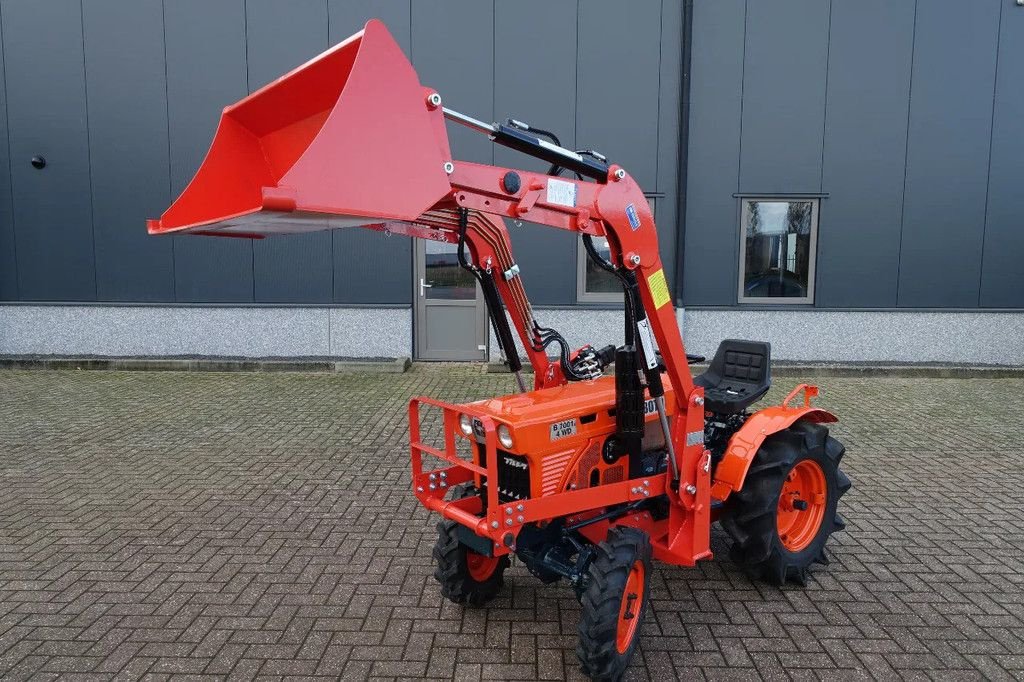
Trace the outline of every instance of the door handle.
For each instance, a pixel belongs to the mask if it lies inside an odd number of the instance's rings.
[[[423,297],[425,296],[425,291],[427,288],[431,288],[434,286],[431,284],[426,284],[423,278],[421,278],[419,283],[420,289],[420,296]]]

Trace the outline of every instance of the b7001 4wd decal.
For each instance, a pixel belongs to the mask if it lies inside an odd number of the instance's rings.
[[[577,434],[577,426],[576,419],[572,418],[551,424],[550,429],[550,439],[553,441]],[[653,414],[656,410],[656,405],[654,399],[646,399],[644,409],[646,415]]]
[[[572,418],[551,424],[550,431],[550,437],[552,441],[577,434],[576,418]]]

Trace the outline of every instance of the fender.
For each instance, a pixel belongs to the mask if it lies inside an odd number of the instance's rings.
[[[818,387],[801,383],[785,398],[781,405],[764,408],[750,416],[743,425],[731,438],[725,452],[714,473],[711,496],[714,501],[724,501],[732,493],[741,489],[751,463],[762,443],[768,436],[788,428],[799,419],[815,423],[830,423],[839,421],[835,415],[825,410],[810,406],[811,398],[818,396]],[[788,405],[801,391],[804,395],[804,404],[800,406]]]

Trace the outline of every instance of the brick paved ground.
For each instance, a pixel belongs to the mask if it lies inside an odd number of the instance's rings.
[[[442,601],[430,573],[435,522],[408,493],[404,406],[410,393],[462,399],[510,389],[509,376],[479,374],[478,368],[419,366],[404,376],[59,372],[0,372],[0,672],[6,677],[196,674],[249,676],[316,675],[362,678],[517,679],[579,677],[573,653],[578,608],[567,587],[538,585],[521,566],[512,567],[504,594],[486,610],[465,610]],[[1024,435],[1024,382],[1019,380],[831,379],[821,400],[845,419],[834,431],[849,446],[845,465],[856,487],[843,499],[849,529],[831,544],[832,566],[818,571],[807,588],[778,589],[751,582],[727,559],[721,532],[715,529],[717,559],[694,569],[659,567],[653,578],[653,608],[631,676],[635,679],[801,677],[1024,678]]]

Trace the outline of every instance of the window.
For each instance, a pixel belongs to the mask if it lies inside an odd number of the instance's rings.
[[[591,303],[600,302],[623,302],[623,290],[619,280],[615,276],[599,267],[588,255],[583,244],[582,238],[580,238],[578,248],[577,297],[578,301]],[[611,257],[607,240],[602,237],[593,237],[593,244],[600,255],[607,260]]]
[[[582,238],[578,239],[577,265],[577,301],[581,303],[623,303],[623,290],[620,282],[615,276],[601,268],[591,260],[585,249]],[[594,237],[593,242],[596,249],[601,256],[607,260],[611,257],[607,240],[601,237]],[[653,215],[656,210],[656,198],[648,195],[648,201]]]
[[[757,198],[742,198],[741,203],[741,225],[739,303],[813,303],[814,268],[819,199]]]

